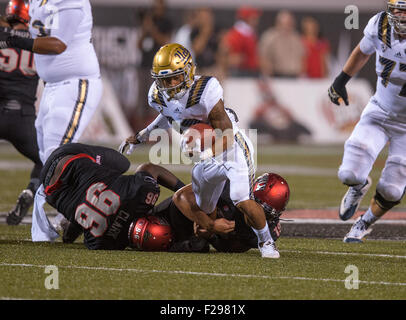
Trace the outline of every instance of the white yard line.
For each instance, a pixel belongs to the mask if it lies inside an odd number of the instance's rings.
[[[338,252],[318,251],[306,251],[306,253],[316,254],[331,255],[339,255],[356,256],[377,257],[389,258],[402,259],[406,259],[406,256],[400,255],[379,254],[371,253],[360,253],[342,252]],[[299,253],[301,254],[305,252],[297,250],[280,250],[280,252],[284,252]]]
[[[317,278],[302,277],[290,276],[270,276],[264,275],[242,274],[213,273],[203,272],[184,271],[178,270],[148,270],[128,268],[115,268],[101,267],[79,266],[58,266],[58,268],[74,269],[91,270],[95,270],[113,272],[125,272],[148,273],[180,274],[185,275],[207,276],[212,277],[224,277],[247,278],[252,278],[274,280],[296,280],[311,281],[334,282],[345,282],[345,280],[339,279]],[[358,284],[375,285],[398,286],[406,286],[406,283],[398,282],[365,281],[360,280]],[[16,264],[0,263],[0,268],[1,266],[10,267],[23,267],[44,268],[48,266],[44,265],[22,264]]]

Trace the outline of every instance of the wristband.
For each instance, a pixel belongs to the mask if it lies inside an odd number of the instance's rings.
[[[9,36],[7,40],[8,45],[13,48],[18,48],[29,51],[33,52],[34,40],[35,39],[29,38],[25,38],[17,36]]]
[[[351,76],[347,74],[343,71],[337,76],[336,80],[335,78],[336,83],[337,83],[343,86],[344,87],[348,82],[351,78]]]

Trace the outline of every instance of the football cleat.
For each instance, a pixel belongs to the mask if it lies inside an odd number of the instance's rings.
[[[372,229],[373,228],[369,228],[369,224],[368,224],[362,219],[361,215],[355,222],[352,227],[349,233],[344,237],[343,242],[348,243],[356,242],[357,243],[362,243],[363,241],[362,239],[366,236],[371,233]]]
[[[28,189],[24,189],[21,193],[18,198],[16,207],[10,212],[9,213],[6,220],[8,225],[18,225],[26,215],[34,200],[34,196],[32,191]]]
[[[280,256],[279,252],[274,241],[269,240],[267,241],[261,245],[258,246],[261,253],[261,256],[264,258],[271,258],[278,259]]]
[[[362,188],[358,190],[353,187],[350,187],[342,199],[339,211],[339,216],[343,221],[350,219],[355,213],[358,209],[363,198],[369,189],[372,184],[372,179],[368,176],[366,182]]]

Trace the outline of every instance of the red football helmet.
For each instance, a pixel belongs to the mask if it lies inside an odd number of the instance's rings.
[[[139,250],[146,251],[167,251],[173,240],[173,236],[171,228],[169,224],[162,218],[154,216],[146,216],[133,221],[129,229],[129,245],[134,248]]]
[[[279,217],[285,209],[290,197],[290,191],[289,186],[286,180],[279,175],[274,173],[265,173],[256,179],[254,183],[254,195],[255,201],[259,203],[263,208],[265,212],[267,219],[275,219]]]
[[[16,20],[26,25],[27,25],[30,19],[29,14],[29,2],[25,0],[10,0],[6,8],[6,19],[11,23]]]

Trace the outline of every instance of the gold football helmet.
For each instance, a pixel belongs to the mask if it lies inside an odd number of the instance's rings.
[[[177,43],[173,43],[161,47],[155,55],[153,61],[151,73],[152,77],[155,81],[158,90],[167,96],[168,99],[181,99],[192,85],[194,81],[195,69],[196,67],[193,61],[191,53],[183,46]]]
[[[404,11],[405,14],[406,12],[406,1],[398,0],[388,0],[387,5],[388,22],[393,28],[396,33],[402,35],[406,35],[406,15],[400,15],[397,13],[395,13],[395,10],[400,10]]]

